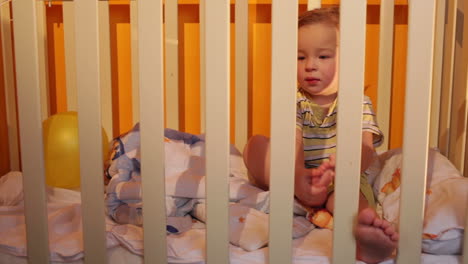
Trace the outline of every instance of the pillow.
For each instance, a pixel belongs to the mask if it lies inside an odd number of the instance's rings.
[[[468,201],[468,179],[463,177],[450,161],[436,150],[430,148],[428,156],[428,163],[427,178],[425,210],[423,226],[423,252],[434,254],[460,254],[462,245],[465,221],[466,206]],[[376,179],[373,186],[374,193],[383,210],[383,218],[392,223],[398,224],[399,216],[400,190],[400,183],[402,159],[402,149],[395,149],[385,152],[379,156],[380,160],[383,165],[380,174]]]

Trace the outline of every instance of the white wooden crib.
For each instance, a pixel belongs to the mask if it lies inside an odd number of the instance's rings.
[[[428,147],[437,147],[460,162],[464,176],[468,175],[467,105],[467,48],[458,45],[456,37],[462,34],[467,42],[467,22],[459,19],[457,23],[464,23],[464,31],[456,33],[462,26],[456,26],[456,10],[467,13],[468,5],[461,0],[408,0],[409,16],[406,105],[403,153],[403,175],[413,175],[402,179],[401,223],[397,263],[420,263],[421,241]],[[20,159],[10,158],[12,168],[23,171],[29,263],[49,263],[49,257],[42,128],[42,121],[48,116],[46,87],[44,33],[44,2],[35,0],[1,0],[2,42],[9,126],[18,126],[19,139],[15,137],[16,129],[9,135],[10,157],[22,155]],[[202,72],[201,78],[204,132],[207,140],[207,264],[229,263],[227,177],[209,177],[216,174],[229,175],[229,139],[230,5],[235,4],[236,39],[236,145],[241,150],[247,139],[247,25],[249,0],[200,0]],[[167,263],[164,188],[164,160],[163,131],[166,118],[167,126],[178,129],[177,89],[169,89],[164,94],[164,87],[177,87],[177,34],[176,30],[177,0],[166,0],[164,10],[162,0],[136,0],[131,2],[134,26],[137,30],[138,45],[134,68],[138,69],[135,80],[139,102],[135,103],[134,113],[139,116],[141,127],[142,174],[159,176],[143,178],[143,200],[147,201],[144,208],[144,263]],[[105,237],[103,189],[102,174],[101,126],[110,131],[112,115],[109,105],[108,50],[101,48],[108,45],[107,2],[95,0],[63,0],[64,15],[74,24],[75,36],[66,45],[75,46],[74,61],[66,66],[76,67],[76,93],[79,124],[81,182],[85,259],[85,263],[107,263]],[[296,87],[296,65],[298,0],[272,0],[272,110],[271,127],[272,149],[269,263],[291,264],[292,252],[291,234],[292,228],[293,180],[292,176],[294,169],[295,91],[284,87]],[[362,95],[355,87],[364,87],[366,0],[341,0],[340,82],[350,84],[339,88],[340,109],[339,116],[335,214],[332,263],[355,263],[355,244],[351,228],[358,208],[360,157],[360,124]],[[393,45],[393,1],[381,0],[381,15],[378,117],[385,134],[389,131],[391,62]],[[464,131],[464,138],[448,143],[444,131],[450,127],[451,108],[460,98],[464,96],[465,104],[458,112],[459,118],[456,129]],[[308,8],[320,7],[321,0],[309,0]],[[15,107],[14,83],[16,79],[17,103]],[[456,49],[464,59],[453,58]],[[464,252],[468,251],[468,240],[465,235]],[[166,57],[175,59],[163,61],[164,42]],[[166,28],[163,32],[163,12],[165,12]],[[463,263],[468,264],[468,257],[465,252]],[[12,24],[14,33],[14,41],[10,37]],[[16,65],[13,69],[13,45]]]

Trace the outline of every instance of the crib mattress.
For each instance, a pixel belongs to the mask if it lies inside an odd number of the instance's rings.
[[[192,229],[180,235],[170,235],[167,237],[168,247],[168,263],[175,264],[205,264],[205,229]],[[332,239],[332,231],[325,229],[314,229],[306,236],[293,240],[293,246],[294,264],[330,264],[331,247]],[[249,252],[230,244],[231,260],[230,264],[263,264],[267,263],[268,253],[268,247]],[[130,263],[134,264],[143,263],[143,257],[139,254],[133,253],[134,249],[121,245],[108,249],[108,263],[125,264]],[[461,263],[461,255],[440,255],[422,254],[421,259],[421,264],[457,264]],[[17,257],[0,251],[0,264],[27,264],[27,259],[23,257]],[[83,263],[82,259],[67,263],[79,264]],[[393,264],[395,260],[388,260],[380,264]],[[357,261],[356,263],[363,264],[363,262]],[[62,262],[51,262],[54,263],[64,263]]]
[[[231,264],[265,264],[268,251],[266,248],[252,252],[246,252],[241,249],[231,245]],[[108,263],[119,264],[143,264],[143,257],[133,253],[122,246],[118,246],[108,250]],[[438,264],[442,263],[449,264],[460,264],[462,260],[460,255],[440,255],[422,254],[421,259],[421,264]],[[329,257],[322,256],[300,255],[295,255],[293,263],[296,264],[330,264]],[[0,252],[0,264],[28,264],[27,259],[23,257],[17,257],[6,253]],[[175,257],[171,256],[168,261],[169,264],[205,264],[204,260],[195,261],[192,259],[181,256]],[[80,260],[67,263],[76,264],[80,264],[85,263],[81,260]],[[383,264],[394,264],[394,260],[391,260],[380,263]],[[169,251],[175,247],[177,243],[172,245],[168,245]],[[201,251],[195,253],[197,254],[204,255]],[[64,262],[52,262],[50,263],[58,264]],[[355,263],[364,263],[359,261]],[[188,238],[182,238],[185,240]],[[180,243],[185,243],[185,241]]]

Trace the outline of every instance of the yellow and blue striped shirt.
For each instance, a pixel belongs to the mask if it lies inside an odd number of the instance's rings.
[[[337,98],[329,108],[327,113],[323,112],[321,107],[311,101],[300,88],[297,93],[297,106],[296,127],[302,130],[304,149],[305,164],[307,168],[316,167],[329,158],[330,155],[336,152],[336,142]],[[372,103],[369,97],[364,96],[363,107],[362,130],[373,133],[373,143],[375,147],[381,145],[383,141],[383,134],[378,126],[375,114],[372,107]]]

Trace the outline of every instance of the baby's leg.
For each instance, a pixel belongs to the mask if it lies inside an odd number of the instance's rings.
[[[399,235],[391,224],[388,222],[379,218],[376,212],[370,208],[366,208],[360,211],[357,220],[357,225],[355,226],[354,233],[357,243],[357,259],[370,264],[374,263],[378,263],[387,259],[388,259],[396,248],[398,243]]]
[[[259,135],[255,135],[250,138],[246,145],[244,149],[243,156],[244,162],[248,170],[249,175],[249,179],[256,185],[264,190],[268,190],[269,182],[270,158],[270,141],[267,137]]]

